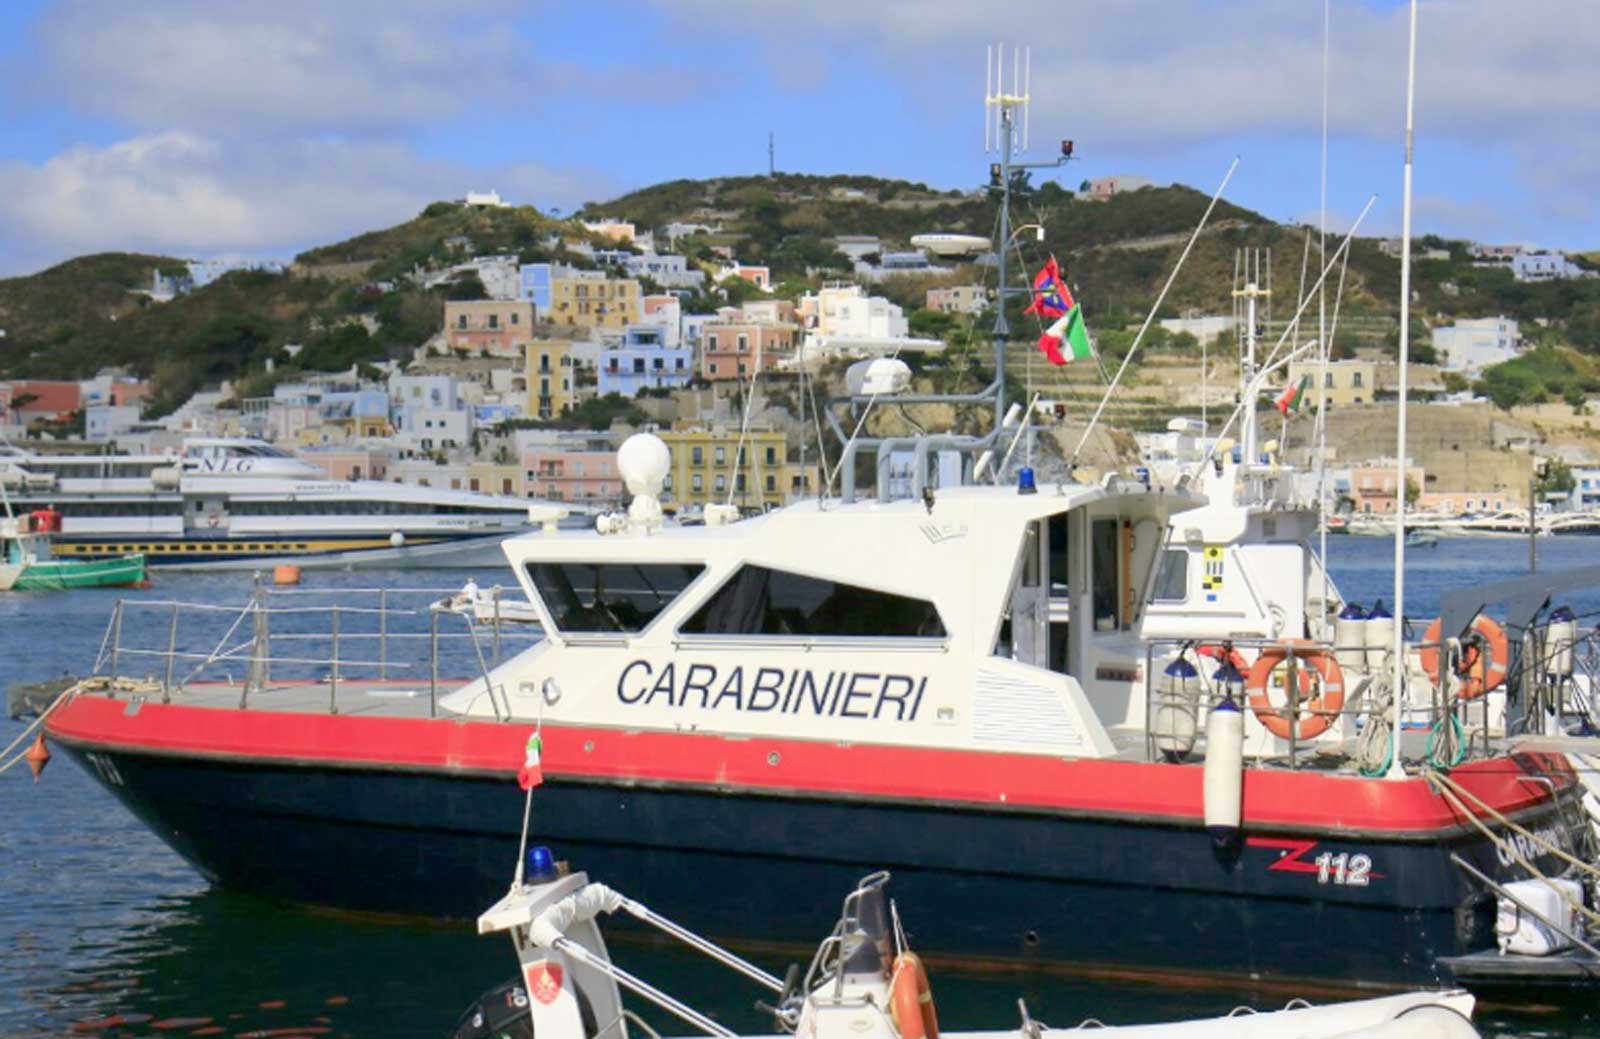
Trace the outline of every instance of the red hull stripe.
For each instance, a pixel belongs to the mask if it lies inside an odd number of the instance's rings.
[[[582,781],[987,807],[1194,824],[1203,817],[1201,766],[760,738],[730,738],[702,733],[652,732],[547,724],[543,733],[543,770],[547,781]],[[48,719],[49,734],[70,745],[182,757],[501,775],[515,783],[531,725],[493,722],[254,711],[146,703],[129,715],[127,701],[80,694]],[[1420,779],[1392,782],[1302,770],[1246,770],[1242,813],[1252,826],[1422,835],[1457,829],[1463,821]],[[1471,763],[1451,773],[1458,782],[1504,814],[1537,806],[1548,798],[1546,785],[1525,779],[1534,774],[1552,775],[1563,788],[1575,781],[1564,757],[1528,754]]]

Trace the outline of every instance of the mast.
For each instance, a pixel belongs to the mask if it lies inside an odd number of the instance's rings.
[[[1005,46],[1000,44],[991,49],[992,60],[986,66],[986,90],[985,151],[998,151],[999,161],[991,166],[992,179],[998,177],[1001,194],[996,255],[997,281],[996,316],[992,332],[995,356],[995,382],[996,388],[995,429],[1001,428],[1005,411],[1005,348],[1010,330],[1006,315],[1006,298],[1008,286],[1008,254],[1011,236],[1009,217],[1011,195],[1014,149],[1027,145],[1025,128],[1018,141],[1017,117],[1020,113],[1026,128],[1030,85],[1023,76],[1024,62],[1031,73],[1031,56],[1024,59],[1021,49],[1013,48],[1011,92],[1005,90]],[[987,109],[992,106],[996,111],[991,136]]]
[[[1415,76],[1418,0],[1410,0],[1409,37],[1402,217],[1401,296],[1400,316],[1397,445],[1396,519],[1394,533],[1393,685],[1391,730],[1394,748],[1387,773],[1389,779],[1404,779],[1405,773],[1400,761],[1403,681],[1405,676],[1405,656],[1403,642],[1405,572],[1406,458],[1410,296]]]

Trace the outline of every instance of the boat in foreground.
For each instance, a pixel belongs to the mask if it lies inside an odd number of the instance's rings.
[[[518,957],[518,977],[486,994],[463,1015],[451,1039],[588,1039],[605,1034],[627,1039],[630,1026],[649,1036],[657,1033],[623,1005],[622,989],[715,1039],[740,1039],[735,1031],[612,962],[596,922],[602,914],[622,913],[702,953],[765,990],[777,1033],[807,1039],[984,1039],[1040,1039],[1051,1028],[1031,1018],[1020,999],[1018,1024],[985,1031],[941,1031],[928,973],[911,946],[896,905],[886,898],[887,872],[866,876],[844,901],[840,915],[802,973],[796,963],[784,981],[655,912],[645,904],[586,877],[555,868],[547,848],[532,848],[529,883],[520,876],[509,893],[477,919],[480,934],[507,933]],[[1474,1039],[1479,1035],[1470,1022],[1474,999],[1463,990],[1409,993],[1316,1006],[1299,999],[1278,1011],[1237,1010],[1225,1017],[1118,1026],[1090,1018],[1077,1028],[1117,1039]],[[1107,932],[1100,939],[1114,943],[1121,936]]]

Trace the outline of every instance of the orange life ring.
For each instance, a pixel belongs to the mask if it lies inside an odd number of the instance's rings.
[[[1240,650],[1235,647],[1229,646],[1226,653],[1222,644],[1205,644],[1197,647],[1196,651],[1199,655],[1215,659],[1229,664],[1242,676],[1249,674],[1251,665]]]
[[[890,988],[892,1017],[901,1039],[938,1039],[939,1033],[936,1012],[925,968],[921,960],[914,952],[906,951],[897,956],[893,966]]]
[[[1312,739],[1327,731],[1344,704],[1343,674],[1340,666],[1329,652],[1314,643],[1293,640],[1264,648],[1249,671],[1246,684],[1250,706],[1265,729],[1282,738]],[[1301,665],[1308,667],[1320,676],[1321,691],[1300,701],[1302,716],[1297,726],[1292,726],[1283,709],[1274,705],[1268,694],[1272,673],[1292,656]],[[1302,670],[1300,678],[1301,693],[1312,692],[1310,675]]]
[[[1464,644],[1456,672],[1461,681],[1457,696],[1464,700],[1473,699],[1500,686],[1505,681],[1509,659],[1509,643],[1502,626],[1486,615],[1480,614],[1472,622],[1472,629],[1488,647],[1487,660],[1477,642]],[[1431,682],[1439,682],[1439,644],[1441,640],[1441,618],[1435,618],[1425,631],[1419,655],[1422,666]]]

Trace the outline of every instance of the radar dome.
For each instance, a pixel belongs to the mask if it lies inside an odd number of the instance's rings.
[[[617,452],[618,470],[630,494],[656,497],[661,490],[671,466],[670,450],[660,438],[650,433],[637,433],[626,439]]]

